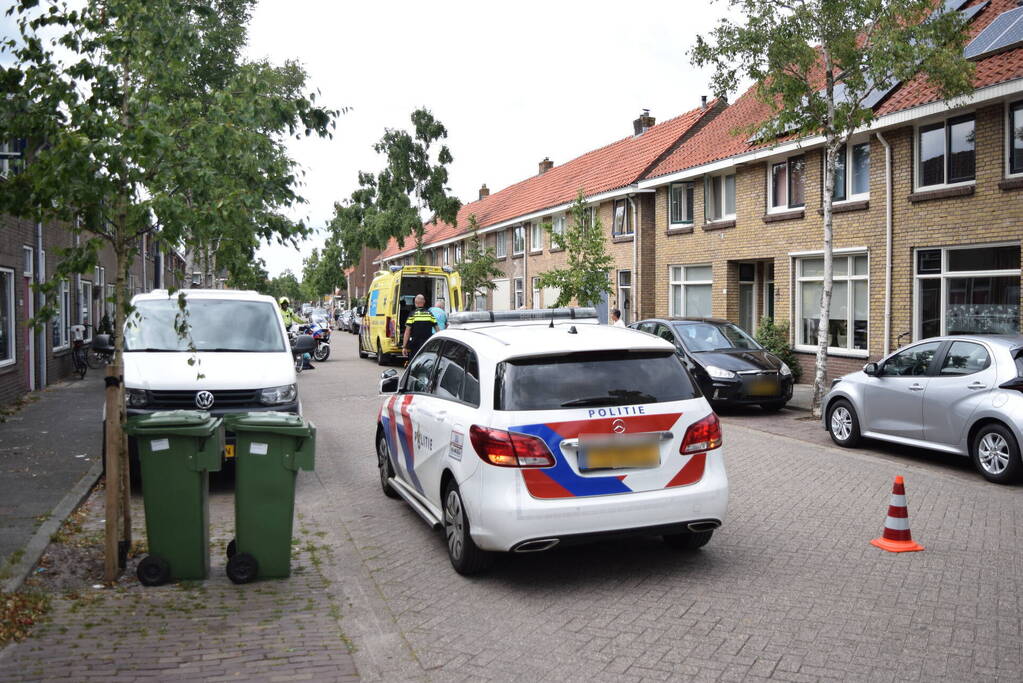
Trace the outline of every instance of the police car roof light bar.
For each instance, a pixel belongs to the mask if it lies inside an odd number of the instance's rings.
[[[476,311],[454,312],[448,315],[448,326],[478,323],[492,323],[530,321],[537,321],[572,320],[597,319],[596,308],[582,308],[568,307],[566,308],[514,310],[515,311]]]

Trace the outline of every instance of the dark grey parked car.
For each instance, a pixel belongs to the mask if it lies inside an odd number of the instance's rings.
[[[835,380],[823,403],[824,425],[837,445],[853,447],[864,437],[970,456],[979,472],[991,482],[1009,483],[1023,478],[1019,444],[1023,441],[1023,336],[970,335],[926,339],[903,348],[877,363],[868,363],[863,370]]]

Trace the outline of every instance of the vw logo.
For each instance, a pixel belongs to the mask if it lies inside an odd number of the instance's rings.
[[[623,433],[627,430],[624,422],[620,417],[612,422],[612,428],[615,433]]]
[[[197,407],[204,410],[212,407],[214,403],[214,395],[209,391],[204,390],[198,392],[195,397],[195,403]]]

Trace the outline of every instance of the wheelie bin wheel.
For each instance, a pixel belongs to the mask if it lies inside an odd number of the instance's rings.
[[[228,560],[226,571],[228,577],[234,584],[242,584],[250,582],[255,579],[258,573],[258,562],[253,556],[247,553],[237,553]]]
[[[236,555],[237,551],[237,544],[236,539],[232,539],[228,544],[226,550],[226,554],[229,560]]]
[[[137,577],[142,585],[147,586],[157,586],[165,584],[170,579],[170,565],[164,558],[154,555],[148,555],[140,561],[136,571]]]

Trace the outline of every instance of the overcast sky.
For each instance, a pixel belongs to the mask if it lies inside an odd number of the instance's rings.
[[[495,191],[536,173],[538,162],[547,155],[556,165],[632,133],[632,120],[646,107],[659,122],[700,105],[700,95],[709,95],[709,74],[692,68],[686,54],[698,33],[706,33],[726,9],[721,5],[691,0],[632,2],[525,1],[516,3],[393,0],[351,3],[331,0],[261,0],[251,23],[249,56],[279,62],[294,58],[306,66],[311,84],[330,107],[351,109],[338,119],[334,140],[305,140],[291,143],[292,156],[306,169],[304,196],[310,201],[296,217],[308,218],[311,225],[324,226],[330,219],[335,201],[349,197],[357,185],[357,171],[379,171],[380,161],[372,147],[387,127],[410,127],[409,114],[424,105],[447,127],[454,161],[450,168],[452,191],[464,201],[475,200],[482,182]],[[295,250],[274,245],[260,250],[272,276],[287,268],[299,273],[302,257],[324,240],[321,235]]]

